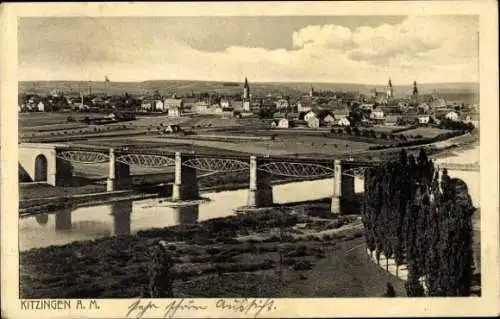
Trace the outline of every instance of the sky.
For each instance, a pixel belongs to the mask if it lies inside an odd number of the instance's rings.
[[[395,85],[409,85],[415,80],[420,83],[453,82],[478,82],[477,36],[479,28],[477,16],[299,16],[234,17],[77,17],[21,18],[19,23],[18,44],[19,79],[27,81],[63,80],[102,81],[106,75],[111,81],[182,80],[243,81],[245,76],[252,82],[319,82],[372,84],[386,83],[389,77]]]

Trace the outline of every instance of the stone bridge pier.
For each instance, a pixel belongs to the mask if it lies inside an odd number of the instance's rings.
[[[355,177],[351,174],[346,174],[346,171],[350,168],[348,164],[343,163],[339,160],[334,160],[334,183],[332,199],[331,204],[331,212],[335,214],[339,213],[344,212],[353,204],[356,199],[355,194]]]
[[[176,201],[189,200],[199,199],[199,189],[198,185],[196,169],[195,168],[186,166],[182,164],[186,157],[179,152],[175,152],[175,177],[172,194],[172,200]]]
[[[119,190],[130,189],[132,185],[132,181],[130,173],[130,165],[117,161],[116,160],[115,150],[112,147],[109,151],[109,171],[107,179],[107,191],[109,192]]]
[[[271,180],[272,175],[270,173],[258,170],[258,159],[254,156],[250,156],[250,177],[248,194],[247,201],[247,206],[256,207],[262,207],[271,206],[273,203],[273,196]]]

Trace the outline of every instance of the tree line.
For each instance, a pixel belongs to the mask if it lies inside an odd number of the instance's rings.
[[[365,198],[362,209],[362,216],[366,241],[369,251],[380,261],[381,252],[388,258],[394,258],[397,265],[407,264],[408,270],[408,279],[406,286],[408,296],[469,296],[473,269],[472,234],[472,216],[475,211],[465,183],[458,179],[450,178],[444,169],[441,179],[438,172],[424,150],[421,150],[417,158],[402,150],[398,159],[389,161],[365,171]]]

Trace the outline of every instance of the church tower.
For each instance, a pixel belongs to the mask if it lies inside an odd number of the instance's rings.
[[[245,100],[249,100],[250,96],[250,90],[247,78],[245,77],[244,89],[243,94],[243,99]]]
[[[394,97],[394,93],[392,83],[390,77],[389,79],[387,89],[387,99],[392,99]]]
[[[312,97],[314,96],[314,89],[312,85],[311,84],[310,93],[309,91],[309,96]]]
[[[417,83],[418,82],[414,81],[413,86],[413,90],[412,95],[416,96],[417,95],[418,95]]]

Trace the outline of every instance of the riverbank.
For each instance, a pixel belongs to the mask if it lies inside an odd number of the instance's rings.
[[[147,266],[149,262],[148,249],[159,240],[167,240],[175,262],[173,270],[175,279],[174,288],[175,297],[377,297],[383,296],[388,281],[394,286],[399,297],[404,295],[403,283],[371,263],[366,255],[361,222],[357,216],[340,216],[330,214],[329,199],[292,205],[280,205],[264,211],[252,212],[190,224],[140,231],[135,235],[112,237],[20,252],[20,297],[25,298],[119,298],[147,296]]]
[[[79,187],[55,187],[44,184],[29,184],[21,186],[19,208],[19,217],[28,216],[40,213],[52,212],[70,207],[72,208],[107,204],[118,201],[147,199],[157,197],[157,194],[151,194],[143,193],[132,190],[122,190],[110,192],[106,192],[105,186],[99,185],[87,185]]]

